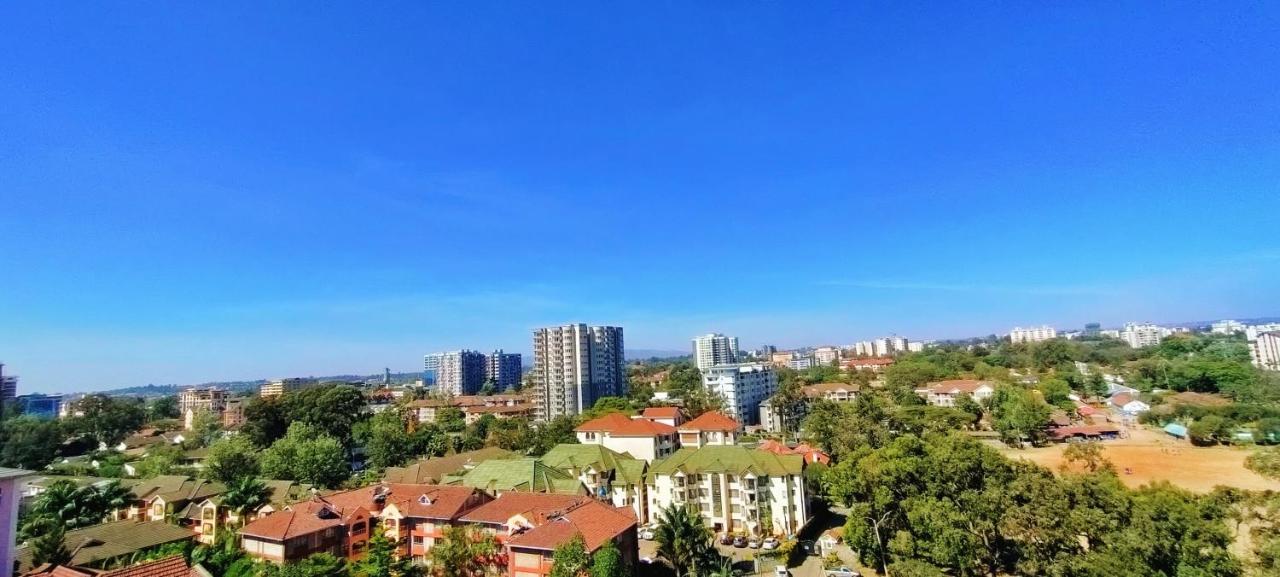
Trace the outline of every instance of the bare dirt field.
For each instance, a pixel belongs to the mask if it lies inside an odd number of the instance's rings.
[[[1248,449],[1225,447],[1195,447],[1186,441],[1173,438],[1161,432],[1135,426],[1126,430],[1128,438],[1103,442],[1104,456],[1113,463],[1121,479],[1131,488],[1156,481],[1163,480],[1192,491],[1209,493],[1217,484],[1252,490],[1280,490],[1280,482],[1269,480],[1245,468],[1244,460],[1251,453]],[[1057,471],[1062,460],[1062,454],[1067,445],[1059,444],[1051,446],[1021,450],[1005,449],[1006,454],[1012,458],[1023,458]]]

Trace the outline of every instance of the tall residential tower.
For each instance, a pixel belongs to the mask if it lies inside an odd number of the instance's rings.
[[[593,406],[600,397],[626,395],[627,385],[624,363],[623,329],[619,327],[572,324],[563,326],[534,329],[533,337],[534,367],[532,373],[532,385],[538,419],[545,421],[566,415],[576,415]]]
[[[738,361],[738,341],[736,337],[730,337],[717,333],[713,333],[692,338],[694,359],[698,370],[705,370],[713,366],[734,363]]]

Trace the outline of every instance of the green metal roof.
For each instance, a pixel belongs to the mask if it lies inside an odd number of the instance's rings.
[[[581,472],[590,469],[600,472],[612,473],[616,479],[633,484],[642,482],[646,463],[642,460],[633,458],[628,455],[619,453],[600,445],[574,444],[560,444],[540,458],[544,464],[575,476]]]
[[[481,463],[461,477],[460,484],[488,491],[514,491],[577,494],[585,494],[585,489],[575,477],[545,464],[538,459],[530,458],[491,460]]]
[[[803,470],[804,463],[802,455],[781,455],[739,446],[708,446],[700,448],[683,448],[677,451],[668,458],[656,461],[650,466],[649,477],[674,474],[678,471],[688,474],[727,473],[742,475],[749,473],[760,476],[800,475]]]

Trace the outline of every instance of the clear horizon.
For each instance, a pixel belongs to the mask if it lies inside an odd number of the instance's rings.
[[[0,6],[10,30],[0,41],[0,256],[0,360],[26,393],[412,369],[427,352],[468,348],[529,352],[532,328],[574,322],[623,326],[628,349],[682,350],[693,336],[715,331],[738,336],[743,347],[843,344],[893,333],[922,341],[1001,333],[1015,326],[1185,322],[1280,315],[1280,74],[1280,5],[1079,6],[788,5],[385,5],[265,6],[250,4],[115,6],[20,2]]]

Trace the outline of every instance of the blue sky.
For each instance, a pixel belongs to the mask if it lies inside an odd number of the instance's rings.
[[[998,333],[1018,324],[1188,320],[1280,314],[1280,10],[1275,3],[1075,3],[1053,6],[1011,3],[582,3],[75,3],[15,2],[0,10],[0,340],[0,358],[29,391],[418,368],[423,352],[464,347],[528,351],[531,327],[575,321],[623,325],[629,348],[684,349],[692,335],[715,330],[739,335],[745,346],[841,343],[892,333],[923,339]]]

